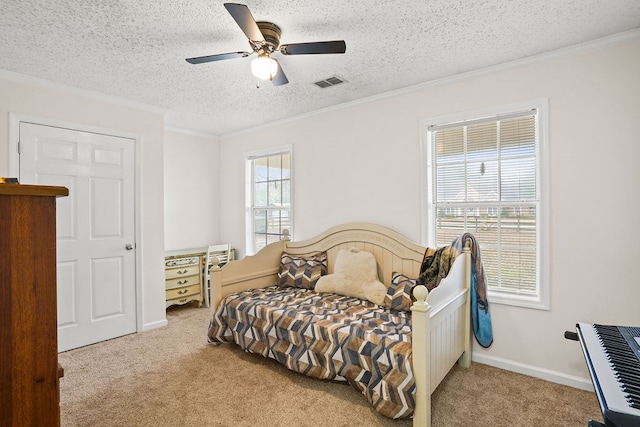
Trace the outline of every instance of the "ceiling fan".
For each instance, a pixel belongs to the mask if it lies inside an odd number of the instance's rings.
[[[248,38],[252,52],[241,51],[190,58],[185,59],[189,64],[198,64],[249,56],[255,52],[259,56],[252,61],[252,71],[255,76],[264,80],[271,80],[274,86],[287,84],[288,80],[278,61],[270,56],[278,51],[284,55],[325,54],[342,54],[346,52],[346,43],[342,40],[286,44],[280,45],[281,30],[276,24],[264,21],[255,21],[251,13],[246,5],[234,3],[224,3],[225,7]]]

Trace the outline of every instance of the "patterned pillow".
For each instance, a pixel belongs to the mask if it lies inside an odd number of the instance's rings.
[[[407,276],[403,274],[394,272],[392,275],[392,279],[391,284],[388,288],[382,305],[398,311],[410,311],[411,306],[415,300],[413,296],[413,289],[416,285],[416,279]]]
[[[277,285],[284,287],[294,287],[308,289],[314,289],[316,283],[321,276],[327,274],[328,268],[327,253],[323,251],[308,255],[298,256],[293,256],[286,253],[282,253]]]

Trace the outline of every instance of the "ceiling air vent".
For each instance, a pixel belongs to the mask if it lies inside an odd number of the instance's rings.
[[[337,85],[344,82],[345,81],[336,76],[332,76],[324,80],[321,80],[314,83],[316,85],[321,88],[325,88]]]

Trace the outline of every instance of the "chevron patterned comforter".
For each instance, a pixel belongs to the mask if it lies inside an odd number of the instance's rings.
[[[274,287],[252,290],[227,296],[212,317],[208,332],[209,342],[234,342],[246,351],[275,359],[291,370],[317,378],[347,381],[364,395],[378,413],[390,418],[403,418],[411,416],[414,406],[415,384],[411,366],[411,313],[392,310],[359,299],[333,294],[319,294],[311,290],[289,287]]]

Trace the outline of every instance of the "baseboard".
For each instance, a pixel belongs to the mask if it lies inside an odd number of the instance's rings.
[[[143,331],[147,331],[161,327],[167,326],[169,322],[165,319],[154,322],[150,323],[148,323],[143,325]]]
[[[588,391],[594,392],[594,388],[590,379],[578,377],[534,366],[524,364],[504,359],[484,355],[472,354],[472,361],[483,364],[537,378],[556,383]]]

